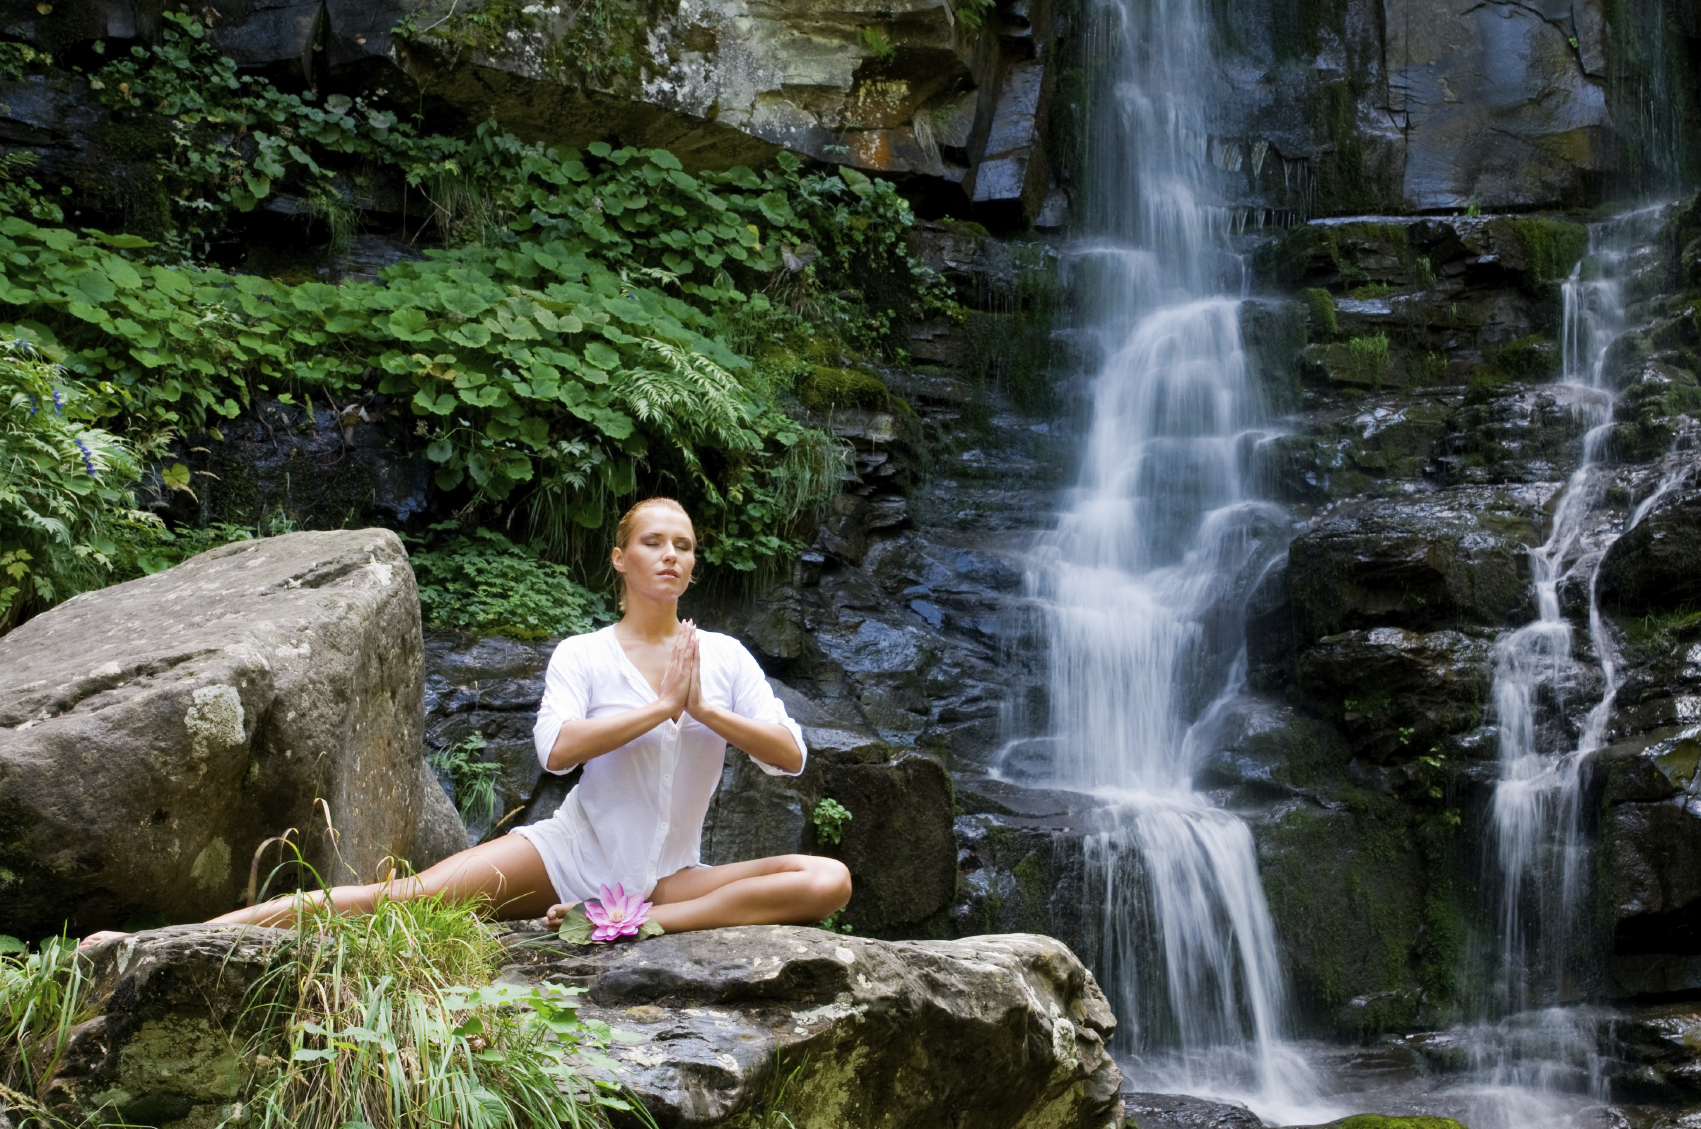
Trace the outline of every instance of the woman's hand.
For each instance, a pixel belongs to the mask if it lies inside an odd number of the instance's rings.
[[[671,717],[678,720],[696,696],[696,688],[700,681],[700,665],[699,646],[694,621],[686,620],[681,623],[667,667],[663,674],[658,698],[667,705]]]

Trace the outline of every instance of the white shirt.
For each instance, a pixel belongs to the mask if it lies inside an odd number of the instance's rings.
[[[551,819],[516,830],[537,846],[560,898],[571,901],[599,897],[599,886],[621,883],[627,891],[651,892],[659,879],[700,862],[702,823],[722,772],[727,741],[687,713],[677,723],[670,719],[615,750],[586,762],[581,779]],[[557,647],[547,669],[545,690],[534,730],[536,750],[544,769],[561,774],[571,769],[549,770],[549,756],[564,722],[609,716],[650,705],[658,695],[626,654],[611,627],[566,639]],[[702,695],[709,704],[755,721],[775,723],[785,727],[807,756],[801,729],[787,714],[749,651],[728,635],[698,630]],[[759,766],[770,775],[797,775],[758,761]]]

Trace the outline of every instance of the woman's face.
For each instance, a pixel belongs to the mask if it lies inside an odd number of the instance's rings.
[[[677,600],[689,584],[695,562],[695,542],[692,525],[688,517],[672,506],[647,506],[636,515],[633,533],[624,550],[617,546],[612,552],[612,566],[624,576],[629,592],[656,600]]]

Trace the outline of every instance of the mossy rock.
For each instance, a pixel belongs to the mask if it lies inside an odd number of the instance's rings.
[[[1563,363],[1560,345],[1551,339],[1540,335],[1529,335],[1513,341],[1501,348],[1496,361],[1496,370],[1508,379],[1532,384],[1546,382],[1560,375]]]
[[[1582,224],[1543,217],[1529,217],[1513,220],[1513,227],[1521,242],[1526,271],[1533,280],[1550,280],[1566,278],[1588,250],[1588,231]]]
[[[815,411],[854,408],[881,410],[889,408],[894,398],[882,379],[863,371],[817,365],[811,368],[808,375],[798,384],[798,397],[804,405]]]

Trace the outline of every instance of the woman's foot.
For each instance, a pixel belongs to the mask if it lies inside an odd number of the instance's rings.
[[[86,950],[111,940],[122,938],[131,934],[121,931],[99,931],[81,939],[78,945],[79,950]]]

